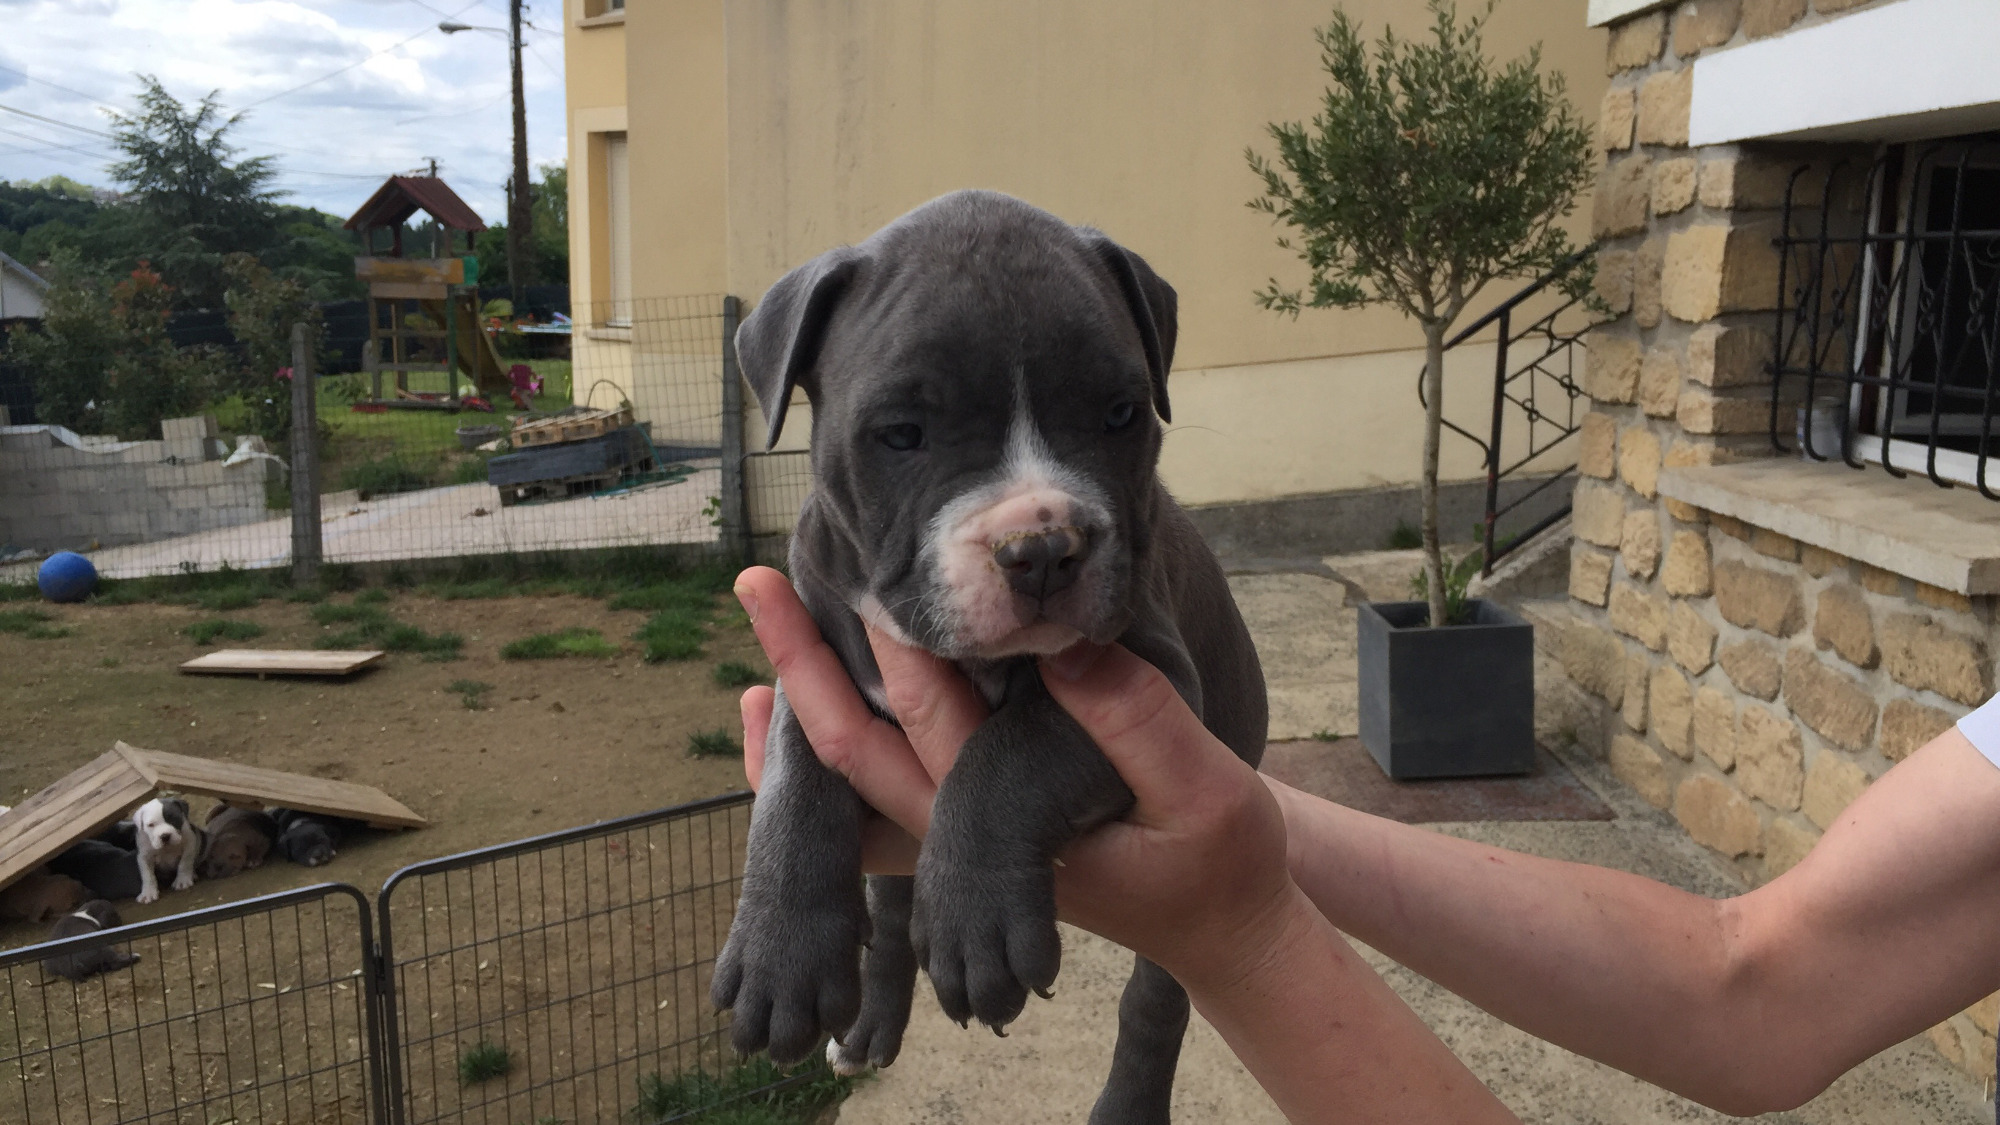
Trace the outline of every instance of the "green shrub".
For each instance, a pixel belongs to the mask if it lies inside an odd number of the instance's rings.
[[[54,618],[48,611],[36,608],[13,610],[0,610],[0,633],[11,633],[35,640],[56,639],[71,635],[71,630],[65,627],[46,624]]]
[[[707,616],[707,612],[682,609],[663,609],[652,616],[633,636],[641,643],[643,659],[652,663],[689,659],[699,655],[706,633],[703,623]]]
[[[815,1120],[821,1111],[845,1098],[859,1079],[838,1076],[824,1069],[823,1063],[809,1062],[787,1072],[761,1056],[735,1065],[718,1075],[693,1070],[668,1079],[657,1073],[641,1078],[634,1116],[643,1125],[654,1125],[675,1119],[703,1125],[798,1125]],[[787,1082],[779,1089],[766,1089]]]
[[[512,1069],[511,1055],[505,1047],[482,1040],[461,1054],[458,1061],[459,1078],[462,1085],[472,1085],[507,1075]]]
[[[769,678],[764,674],[746,663],[730,661],[717,664],[712,673],[714,682],[720,687],[728,689],[741,688],[764,682]]]
[[[743,746],[723,727],[712,730],[699,732],[690,735],[688,741],[688,755],[695,757],[742,757]]]
[[[341,475],[342,488],[357,490],[363,497],[411,491],[432,487],[435,482],[430,474],[392,455],[367,461],[347,467]]]
[[[513,660],[578,657],[607,658],[617,656],[618,648],[604,638],[598,630],[581,627],[572,627],[553,633],[535,634],[509,643],[501,649],[501,658]]]
[[[196,622],[186,627],[183,631],[196,646],[207,646],[219,639],[232,641],[253,639],[264,634],[266,629],[253,622],[220,618],[212,618]]]

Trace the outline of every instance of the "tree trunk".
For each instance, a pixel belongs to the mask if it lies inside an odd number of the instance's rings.
[[[1443,323],[1431,322],[1424,325],[1426,360],[1424,379],[1426,406],[1421,484],[1421,530],[1428,601],[1429,624],[1435,627],[1446,624],[1444,571],[1439,532],[1439,464],[1442,418],[1442,379],[1445,329]]]

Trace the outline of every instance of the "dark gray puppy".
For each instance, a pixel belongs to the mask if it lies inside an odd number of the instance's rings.
[[[268,814],[277,827],[276,847],[292,863],[309,867],[321,866],[333,859],[343,838],[345,823],[341,818],[316,815],[286,808],[272,808]]]
[[[134,899],[141,893],[142,883],[137,869],[135,851],[94,839],[74,844],[49,862],[48,867],[53,871],[78,880],[91,890],[93,897],[118,901]]]
[[[280,832],[276,819],[266,812],[219,803],[210,810],[206,827],[208,841],[199,871],[201,879],[220,879],[262,866]]]
[[[48,974],[77,982],[96,974],[125,968],[139,961],[140,956],[105,945],[89,945],[45,958],[42,964]],[[75,912],[58,919],[51,928],[48,941],[75,937],[117,927],[123,924],[112,903],[100,899],[86,903]]]
[[[995,707],[942,784],[913,878],[859,878],[862,803],[841,777],[819,764],[780,688],[750,832],[741,901],[712,984],[713,1002],[733,1010],[733,1045],[789,1064],[830,1035],[829,1058],[846,1073],[891,1062],[901,1046],[917,965],[924,965],[947,1015],[1002,1029],[1055,980],[1061,955],[1053,899],[1053,858],[1067,842],[1130,809],[1133,796],[1094,744],[1046,692],[1033,659],[1079,641],[1120,642],[1161,669],[1214,734],[1253,764],[1265,746],[1267,702],[1257,656],[1216,562],[1155,474],[1177,326],[1175,293],[1142,259],[1100,234],[994,192],[958,192],[919,207],[856,247],[836,249],[782,277],[738,331],[738,355],[776,439],[794,386],[811,399],[813,486],[791,543],[791,577],[822,633],[879,712],[887,713],[863,621],[958,663]],[[1164,1122],[1189,1002],[1166,972],[1140,958],[1126,989],[1111,1074],[1090,1119],[1095,1123]]]

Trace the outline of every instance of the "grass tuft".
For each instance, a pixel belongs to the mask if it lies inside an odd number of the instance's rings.
[[[1421,547],[1423,543],[1421,530],[1405,521],[1399,521],[1389,534],[1385,546],[1388,550],[1406,550]]]
[[[232,641],[253,639],[263,635],[266,630],[262,626],[252,622],[220,618],[212,618],[196,622],[186,627],[183,631],[195,645],[204,646],[212,644],[219,639]]]
[[[458,1061],[458,1072],[461,1085],[472,1085],[507,1075],[513,1069],[511,1056],[506,1047],[482,1040],[475,1045],[462,1051]]]
[[[27,608],[14,610],[0,610],[0,633],[10,633],[34,640],[56,639],[71,635],[72,631],[65,627],[47,624],[55,618],[48,611],[37,608]]]
[[[1333,742],[1338,740],[1340,736],[1330,729],[1323,728],[1313,732],[1311,736],[1313,740],[1324,742]]]
[[[727,689],[743,688],[755,684],[766,682],[768,678],[765,674],[745,663],[733,661],[719,663],[713,670],[713,680],[720,687]]]
[[[479,681],[467,679],[458,679],[446,686],[445,691],[460,695],[464,707],[468,710],[477,711],[485,709],[484,695],[494,689],[493,685]]]
[[[712,730],[697,732],[690,735],[688,741],[688,755],[694,757],[742,757],[743,746],[723,727]]]
[[[0,581],[0,603],[16,601],[29,601],[38,600],[41,596],[38,587],[31,582]]]
[[[353,627],[323,635],[316,644],[320,649],[349,649],[377,647],[387,651],[417,654],[430,661],[457,660],[461,654],[463,638],[455,633],[430,634],[415,626],[399,623],[378,605],[361,603],[359,597],[354,604],[324,603],[312,606],[311,619],[323,626],[346,624]]]
[[[669,1079],[657,1073],[641,1078],[634,1116],[643,1125],[653,1125],[672,1120],[685,1120],[706,1125],[801,1125],[816,1119],[821,1111],[845,1098],[859,1079],[836,1076],[817,1063],[808,1063],[788,1072],[760,1057],[741,1062],[718,1075],[699,1071],[686,1072]]]
[[[678,608],[658,610],[633,636],[641,643],[643,660],[652,663],[690,659],[700,654],[702,642],[706,639],[705,612]]]
[[[391,596],[387,588],[375,587],[360,591],[353,597],[353,605],[380,605],[385,604],[391,600]]]
[[[509,643],[502,648],[500,654],[504,660],[545,659],[575,657],[606,658],[617,656],[618,647],[606,640],[598,630],[582,627],[571,627],[557,632],[531,635]]]

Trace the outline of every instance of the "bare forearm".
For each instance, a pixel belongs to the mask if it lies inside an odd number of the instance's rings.
[[[1281,934],[1248,969],[1213,980],[1194,972],[1180,976],[1198,1010],[1221,1033],[1234,1052],[1292,1122],[1515,1122],[1515,1118],[1445,1047],[1312,906],[1302,899]]]
[[[1710,1104],[1739,1107],[1759,1081],[1754,1054],[1738,1047],[1759,1032],[1760,1017],[1734,1002],[1731,915],[1717,903],[1628,873],[1522,855],[1369,816],[1300,794],[1280,792],[1292,841],[1294,878],[1319,909],[1343,930],[1530,1033]]]

